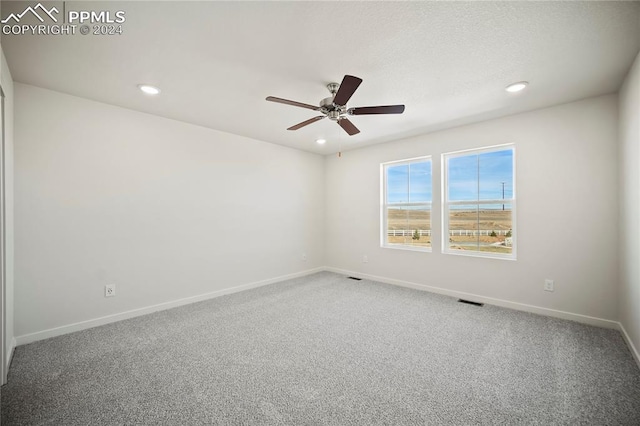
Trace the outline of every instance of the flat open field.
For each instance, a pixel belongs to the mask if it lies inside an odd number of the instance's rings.
[[[427,211],[392,209],[388,209],[388,230],[427,230],[431,229],[431,213]],[[394,244],[401,244],[410,245],[418,247],[431,247],[431,237],[426,235],[421,236],[415,240],[413,235],[406,235],[404,236],[394,236],[388,237],[388,242]]]
[[[482,230],[507,231],[512,228],[511,210],[481,210],[479,211],[451,211],[449,219],[450,229],[455,230],[461,229],[468,230],[480,229]]]
[[[506,233],[512,229],[512,219],[510,210],[482,210],[478,211],[458,210],[451,210],[449,220],[450,230],[471,232],[478,230],[485,231],[486,235],[449,235],[450,248],[462,250],[466,249],[504,253],[511,253],[511,247],[505,246]],[[426,230],[431,229],[431,212],[411,210],[389,209],[388,214],[388,230]],[[431,237],[423,234],[418,240],[413,232],[403,236],[389,236],[389,243],[404,244],[420,247],[431,247]],[[490,235],[493,230],[497,236]]]

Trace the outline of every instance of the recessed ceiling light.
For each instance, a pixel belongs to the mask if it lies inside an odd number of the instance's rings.
[[[523,90],[527,87],[529,83],[525,81],[521,81],[509,85],[504,89],[507,91],[513,93],[518,92]]]
[[[154,86],[149,85],[145,84],[139,84],[138,87],[140,90],[146,94],[152,95],[156,95],[160,93],[160,89]]]
[[[317,138],[316,143],[321,144],[321,145],[326,143],[326,140],[324,139],[318,139]]]

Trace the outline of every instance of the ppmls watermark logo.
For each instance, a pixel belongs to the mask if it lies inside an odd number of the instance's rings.
[[[74,35],[78,33],[82,35],[123,35],[123,24],[126,20],[126,12],[122,10],[113,11],[105,10],[67,10],[65,2],[58,2],[62,5],[45,6],[39,2],[35,6],[29,5],[19,12],[12,12],[0,21],[2,25],[2,34],[7,35]]]

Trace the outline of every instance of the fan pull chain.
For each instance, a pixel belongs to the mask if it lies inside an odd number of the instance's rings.
[[[337,131],[336,134],[338,141],[339,147],[337,155],[338,159],[342,157],[341,147],[342,143],[342,133],[341,131]]]

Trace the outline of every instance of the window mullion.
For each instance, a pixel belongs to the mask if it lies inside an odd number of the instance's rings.
[[[477,193],[476,216],[476,227],[478,231],[476,238],[476,247],[479,252],[480,248],[480,208],[479,210],[480,202],[480,155],[477,155],[477,171],[476,169],[477,175]]]

